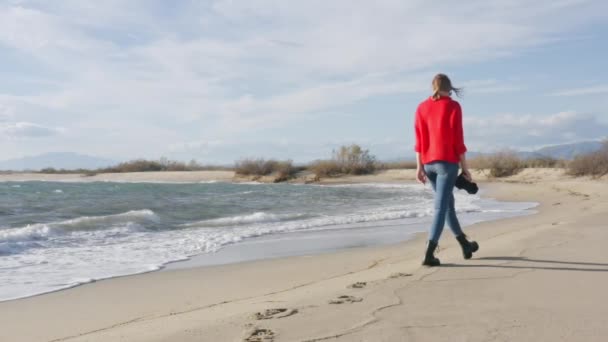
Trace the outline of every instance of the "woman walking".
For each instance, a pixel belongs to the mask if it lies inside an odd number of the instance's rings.
[[[453,191],[460,165],[464,177],[469,181],[473,181],[467,166],[462,121],[462,112],[460,104],[451,98],[452,92],[459,96],[461,90],[452,86],[451,80],[445,74],[437,74],[432,81],[433,95],[418,106],[415,117],[415,126],[416,140],[415,149],[417,157],[417,180],[424,184],[429,180],[435,193],[434,202],[435,209],[434,218],[429,233],[429,240],[424,260],[422,264],[428,266],[440,266],[440,260],[433,256],[437,246],[446,221],[462,247],[464,259],[469,259],[479,248],[476,242],[469,242],[461,227],[456,214]]]

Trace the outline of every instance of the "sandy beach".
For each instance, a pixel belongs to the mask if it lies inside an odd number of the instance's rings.
[[[388,246],[349,249],[337,252],[150,273],[110,279],[34,297],[0,303],[0,341],[419,341],[605,341],[608,334],[608,301],[604,292],[608,285],[608,262],[606,220],[608,216],[608,181],[565,177],[560,170],[534,169],[497,181],[483,180],[482,185],[488,196],[507,201],[533,201],[541,203],[534,215],[481,223],[467,228],[467,233],[481,245],[480,251],[470,260],[463,260],[459,247],[447,229],[443,235],[438,256],[444,265],[438,268],[423,268],[420,264],[425,242],[423,233],[413,240]],[[178,175],[166,173],[160,178],[150,173],[143,178],[136,175],[99,175],[99,181],[170,181],[188,179],[192,181],[227,180],[234,178],[231,173]],[[340,178],[328,182],[411,182],[414,170],[390,170],[374,176]],[[43,180],[66,180],[64,174]],[[10,180],[17,175],[1,175],[0,180]]]

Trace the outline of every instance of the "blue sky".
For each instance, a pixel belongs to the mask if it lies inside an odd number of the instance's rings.
[[[436,72],[447,72],[457,86],[464,86],[465,137],[470,150],[489,151],[505,148],[530,149],[547,145],[601,138],[608,136],[608,2],[601,0],[524,0],[462,1],[451,6],[425,1],[272,1],[268,0],[234,1],[79,1],[0,1],[0,151],[5,159],[56,151],[70,151],[114,159],[149,158],[197,159],[202,162],[225,163],[244,157],[290,158],[300,162],[329,156],[333,147],[357,142],[381,158],[411,157],[413,142],[413,113],[417,104],[430,94],[430,79]]]

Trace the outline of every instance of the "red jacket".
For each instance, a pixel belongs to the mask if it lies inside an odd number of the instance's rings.
[[[447,96],[443,96],[436,100],[430,98],[421,103],[417,109],[415,117],[415,126],[416,138],[415,151],[421,154],[422,163],[425,164],[435,161],[444,161],[454,163],[460,162],[460,155],[467,151],[464,141],[462,121],[462,112],[460,104]]]

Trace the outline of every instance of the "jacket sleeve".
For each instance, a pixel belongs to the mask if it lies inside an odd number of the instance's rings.
[[[454,143],[456,155],[459,156],[467,151],[467,148],[464,142],[464,138],[462,118],[462,110],[460,105],[458,104],[456,107],[455,115],[454,119],[455,139]]]
[[[422,129],[422,125],[420,117],[420,112],[418,107],[415,114],[415,146],[414,148],[415,152],[421,152]]]

